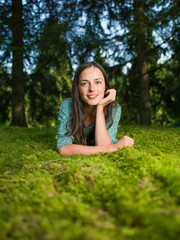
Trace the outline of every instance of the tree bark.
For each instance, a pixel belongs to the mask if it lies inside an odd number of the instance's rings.
[[[151,110],[149,88],[149,76],[148,71],[147,52],[147,48],[145,36],[145,20],[144,7],[145,1],[141,0],[134,0],[134,19],[135,25],[136,45],[135,45],[137,56],[138,81],[139,89],[139,104],[140,124],[143,125],[150,125],[151,123]]]
[[[25,116],[25,84],[23,70],[23,55],[24,47],[23,38],[24,30],[23,15],[23,11],[22,0],[12,0],[12,45],[13,51],[12,49],[13,54],[12,67],[12,120],[11,125],[16,126],[27,126]]]

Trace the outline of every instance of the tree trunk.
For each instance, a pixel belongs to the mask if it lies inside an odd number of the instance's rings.
[[[143,6],[145,1],[141,0],[134,0],[134,19],[135,25],[136,45],[135,45],[137,56],[137,63],[138,75],[139,95],[139,104],[140,124],[143,125],[150,125],[151,123],[151,112],[149,88],[149,82],[148,67],[147,58],[146,60],[147,52],[147,47],[145,37],[145,19],[144,8]]]
[[[23,70],[23,52],[24,48],[23,39],[24,30],[23,17],[23,11],[22,0],[12,0],[12,45],[13,49],[12,74],[12,120],[11,125],[16,126],[27,126],[25,116],[25,102],[24,98],[25,94],[25,86]]]

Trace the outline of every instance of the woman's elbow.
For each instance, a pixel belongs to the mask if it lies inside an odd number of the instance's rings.
[[[61,155],[71,155],[69,154],[69,150],[67,146],[68,145],[65,145],[58,148],[58,153]]]
[[[58,153],[61,155],[63,155],[63,149],[62,148],[64,147],[59,147],[58,149]]]

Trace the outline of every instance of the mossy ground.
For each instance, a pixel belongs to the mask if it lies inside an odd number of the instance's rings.
[[[56,128],[28,128],[8,127],[0,128],[0,239],[25,240],[67,240],[71,239],[100,240],[128,240],[132,239],[137,240],[176,240],[180,235],[180,128],[150,127],[130,127],[120,126],[117,138],[127,135],[134,138],[136,145],[132,148],[125,148],[110,154],[100,154],[89,156],[78,155],[69,157],[57,155],[55,138]]]

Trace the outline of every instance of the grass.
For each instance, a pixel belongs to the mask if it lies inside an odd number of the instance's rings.
[[[131,148],[125,148],[110,154],[100,154],[89,156],[78,155],[70,157],[58,155],[56,149],[55,128],[34,128],[0,127],[0,240],[27,240],[68,240],[72,239],[99,240],[165,240],[176,240],[180,235],[180,128],[120,126],[117,138],[127,135],[135,138],[135,146]]]

